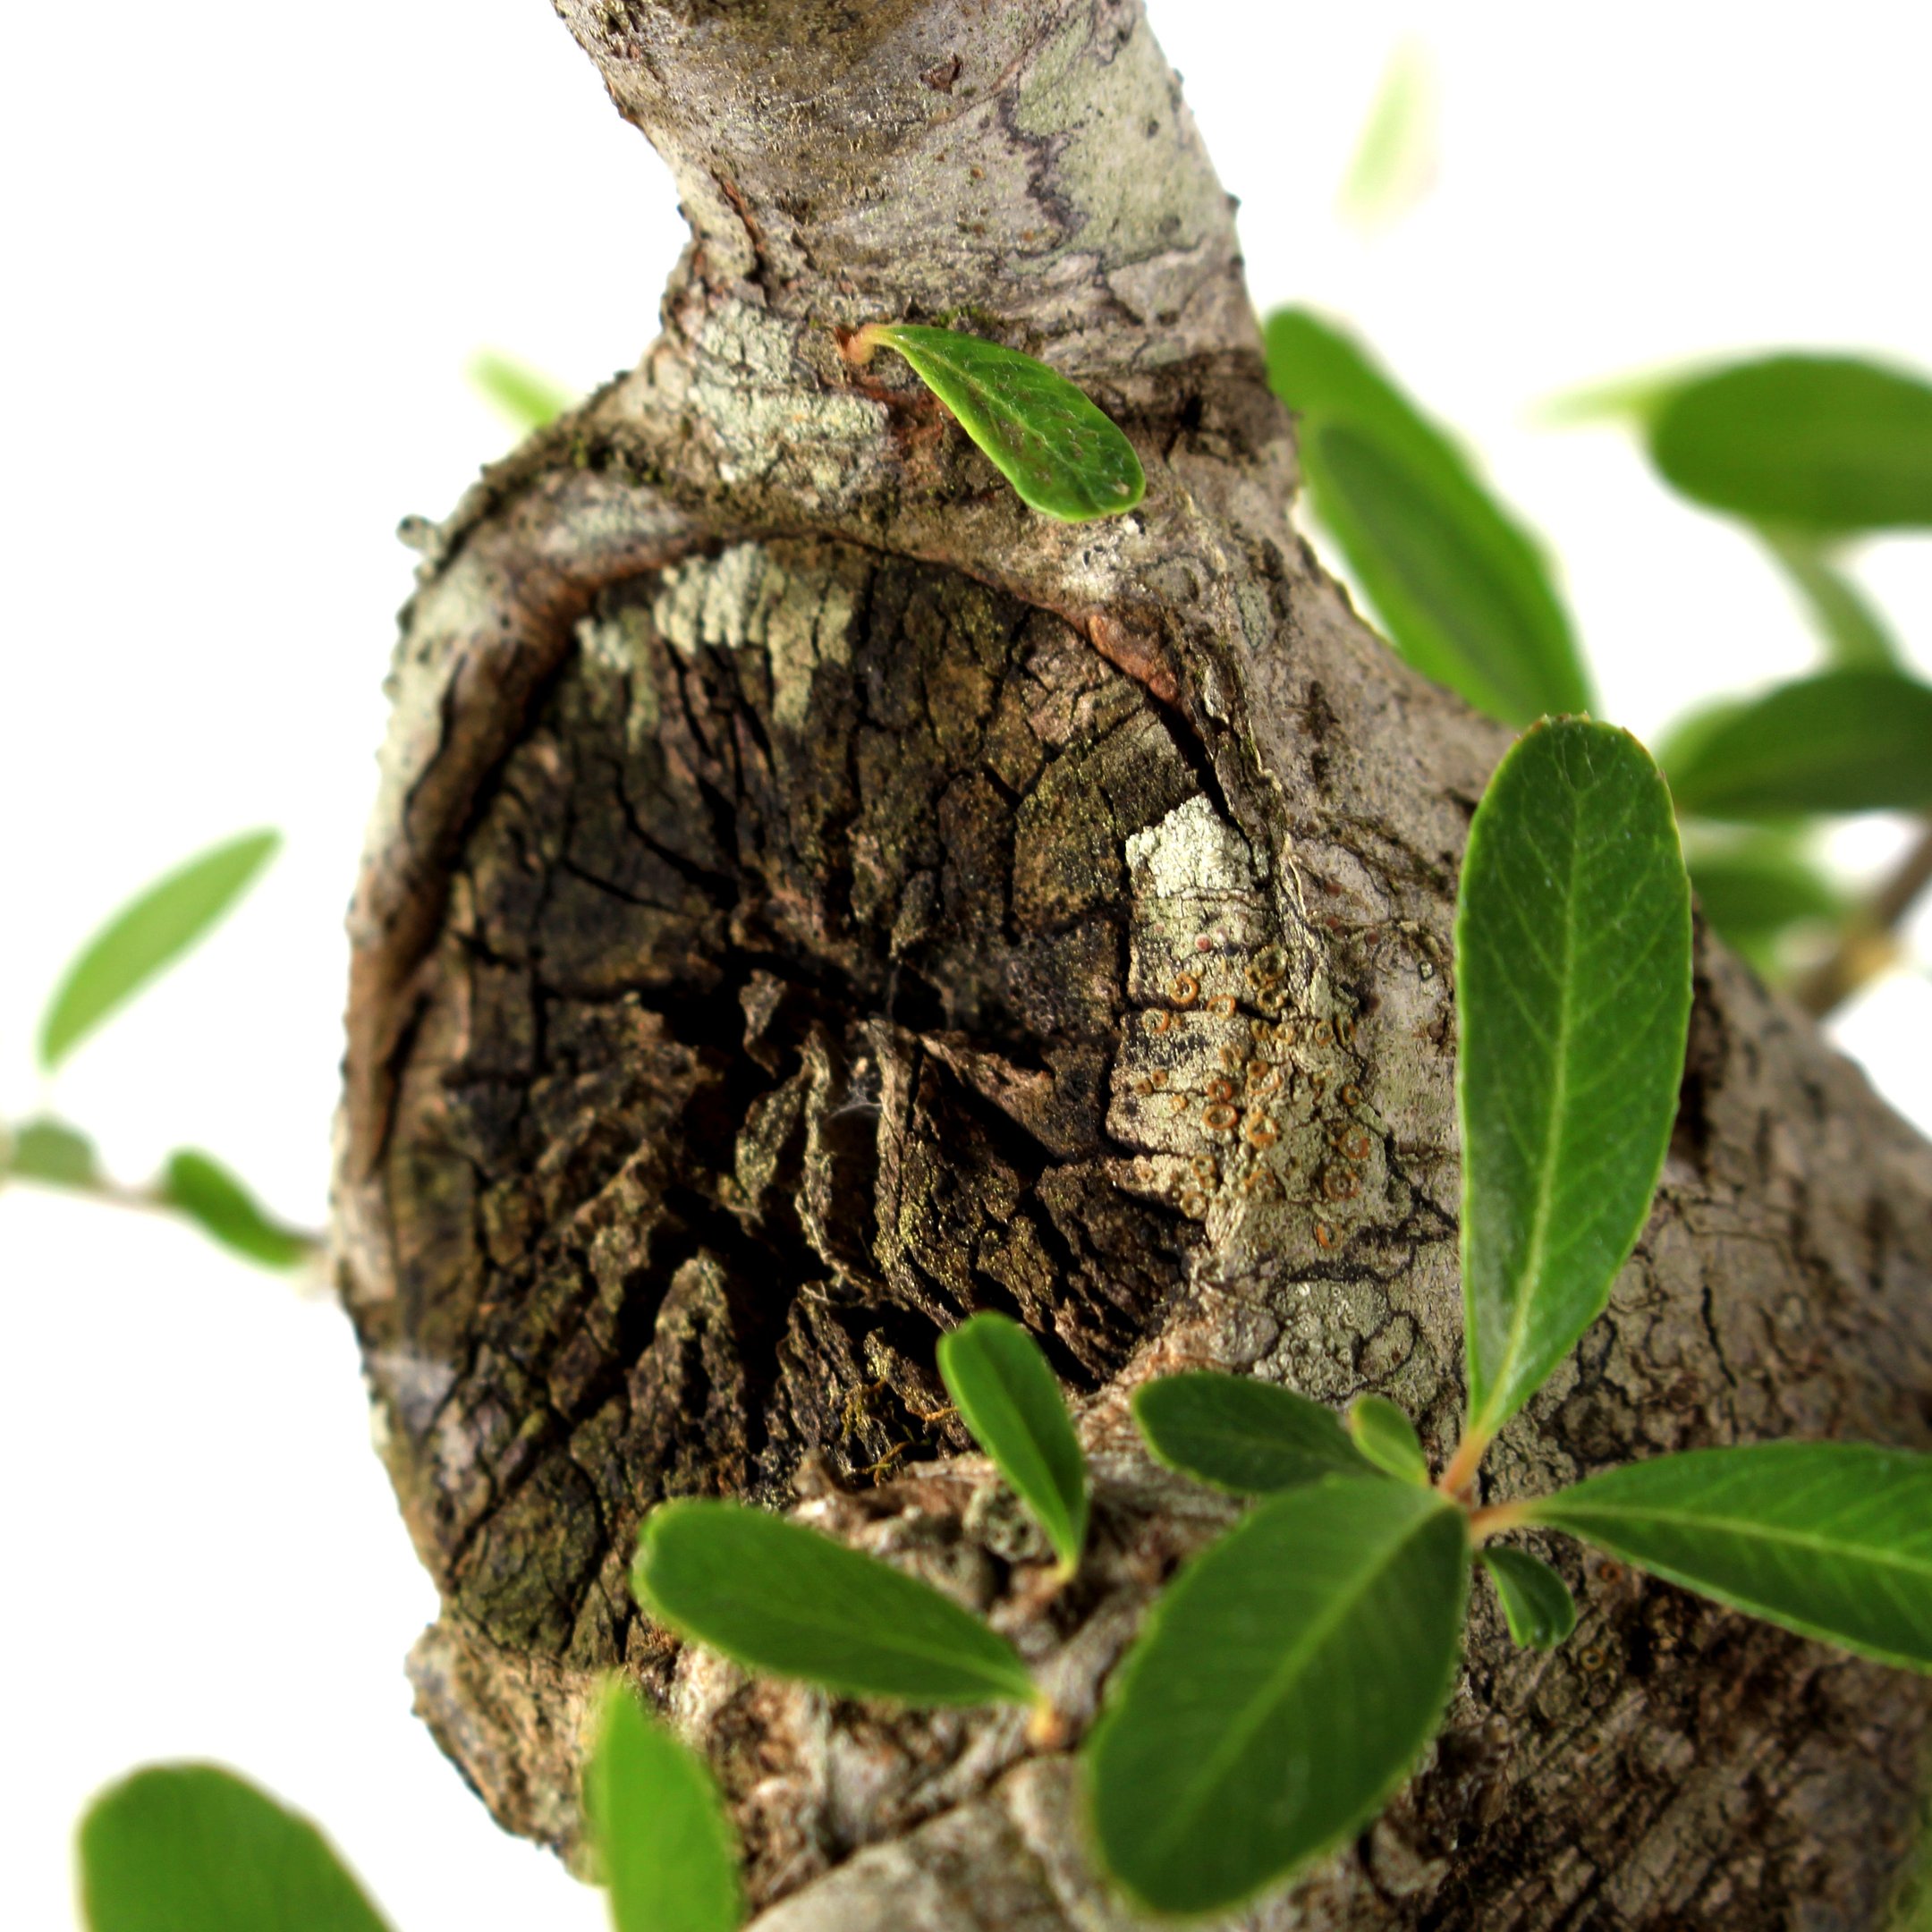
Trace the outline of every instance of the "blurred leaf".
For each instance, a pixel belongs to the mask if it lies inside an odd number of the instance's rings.
[[[384,1921],[316,1826],[242,1779],[214,1767],[182,1765],[147,1767],[97,1796],[80,1822],[78,1846],[83,1906],[89,1932],[387,1932]]]
[[[1618,421],[1647,425],[1692,372],[1675,367],[1631,374],[1586,385],[1544,400],[1532,412],[1534,419],[1550,427],[1565,428]]]
[[[193,1221],[216,1241],[267,1267],[286,1270],[299,1266],[309,1259],[315,1249],[310,1238],[267,1217],[239,1181],[225,1168],[199,1150],[181,1149],[170,1156],[162,1188],[166,1201]]]
[[[1614,1468],[1523,1506],[1526,1519],[1565,1530],[1665,1579],[1792,1631],[1894,1664],[1932,1671],[1932,1457],[1866,1445],[1774,1442],[1665,1455]]]
[[[1213,1371],[1190,1371],[1144,1382],[1131,1400],[1135,1419],[1154,1455],[1170,1468],[1235,1495],[1253,1495],[1290,1488],[1336,1473],[1365,1475],[1368,1470],[1334,1411],[1272,1383]]]
[[[1539,549],[1491,496],[1462,451],[1408,401],[1351,336],[1302,310],[1284,309],[1269,317],[1265,334],[1270,379],[1278,395],[1302,417],[1301,455],[1314,511],[1336,541],[1400,654],[1490,715],[1520,725],[1541,715],[1587,711],[1591,695],[1569,622]]]
[[[1085,1754],[1097,1837],[1107,1868],[1140,1902],[1160,1912],[1197,1913],[1231,1906],[1362,1828],[1407,1776],[1438,1724],[1453,1681],[1470,1567],[1463,1515],[1434,1492],[1365,1475],[1329,1479],[1268,1498],[1182,1571],[1150,1610],[1142,1634],[1117,1672]]]
[[[1693,501],[1769,526],[1826,533],[1932,525],[1932,386],[1914,376],[1852,358],[1786,354],[1733,366],[1683,382],[1657,410],[1649,425],[1649,453],[1664,478]]]
[[[25,1179],[59,1186],[90,1188],[101,1180],[95,1147],[86,1136],[65,1123],[48,1117],[21,1123],[0,1140],[0,1177]]]
[[[1343,218],[1364,229],[1387,225],[1410,210],[1433,183],[1436,166],[1436,110],[1435,76],[1426,48],[1411,38],[1399,43],[1390,56],[1337,200]]]
[[[1475,815],[1462,872],[1456,924],[1457,1089],[1463,1158],[1462,1243],[1471,1437],[1486,1441],[1538,1388],[1604,1309],[1612,1284],[1646,1221],[1676,1112],[1691,996],[1690,895],[1668,792],[1637,740],[1610,725],[1568,720],[1532,729],[1503,758]]]
[[[1373,1394],[1357,1397],[1351,1404],[1346,1416],[1347,1431],[1362,1457],[1383,1471],[1399,1479],[1427,1486],[1430,1480],[1427,1459],[1414,1427],[1409,1417],[1395,1404]]]
[[[978,1314],[938,1342],[936,1360],[946,1388],[972,1436],[1046,1532],[1068,1575],[1077,1567],[1086,1538],[1089,1506],[1087,1464],[1071,1422],[1058,1379],[1037,1343],[1020,1325],[996,1312]]]
[[[1827,661],[1835,667],[1904,671],[1905,665],[1902,653],[1883,621],[1855,584],[1814,544],[1791,535],[1767,531],[1762,533],[1767,545],[1800,593],[1817,628],[1827,647]]]
[[[860,357],[880,343],[901,354],[1030,507],[1059,521],[1075,521],[1125,513],[1141,502],[1146,482],[1139,457],[1123,433],[1079,387],[1042,362],[989,341],[952,330],[902,324],[875,324],[860,332],[853,347]]]
[[[38,1048],[41,1066],[52,1070],[92,1030],[208,931],[252,883],[280,845],[279,833],[258,830],[208,851],[162,879],[125,907],[92,941],[69,968],[42,1021]]]
[[[1692,885],[1707,919],[1725,942],[1761,969],[1775,962],[1775,944],[1792,928],[1809,924],[1838,923],[1850,910],[1848,899],[1797,843],[1782,834],[1766,832],[1722,846],[1692,849],[1689,862]]]
[[[1574,1601],[1564,1580],[1553,1568],[1528,1552],[1504,1546],[1493,1546],[1481,1550],[1479,1559],[1494,1581],[1513,1641],[1526,1648],[1550,1648],[1566,1640],[1574,1629],[1577,1614]]]
[[[1004,1639],[946,1596],[879,1561],[766,1511],[722,1501],[688,1499],[660,1504],[645,1520],[631,1580],[639,1602],[672,1628],[751,1669],[813,1683],[844,1695],[892,1699],[911,1705],[1032,1702],[1036,1692],[1026,1666]]]
[[[578,399],[569,388],[515,360],[493,351],[482,351],[472,358],[465,372],[473,386],[517,428],[527,433],[542,428],[572,408]]]
[[[1880,670],[1834,670],[1779,687],[1763,697],[1725,710],[1686,745],[1680,733],[1666,748],[1672,792],[1681,810],[1718,818],[1751,818],[1797,813],[1924,809],[1932,805],[1932,685]]]
[[[736,1840],[711,1773],[703,1761],[661,1724],[649,1720],[627,1686],[614,1680],[605,1691],[596,1749],[585,1772],[583,1801],[616,1932],[733,1932],[744,1918]]]

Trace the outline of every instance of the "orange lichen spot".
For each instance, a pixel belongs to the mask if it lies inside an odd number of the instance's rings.
[[[1166,1009],[1148,1009],[1146,1018],[1146,1024],[1148,1030],[1158,1034],[1166,1032],[1174,1024],[1174,1015]]]
[[[1311,1031],[1311,1042],[1318,1046],[1326,1047],[1334,1042],[1335,1030],[1330,1021],[1323,1020],[1316,1022]]]
[[[1196,1191],[1182,1194],[1179,1204],[1182,1212],[1190,1218],[1199,1219],[1204,1217],[1208,1210],[1208,1203],[1205,1196]]]
[[[1352,1082],[1343,1084],[1339,1089],[1338,1097],[1344,1106],[1353,1107],[1360,1105],[1362,1097],[1361,1091],[1359,1086]]]
[[[1209,1080],[1206,1090],[1208,1101],[1217,1103],[1232,1101],[1235,1094],[1235,1086],[1232,1080],[1223,1076],[1217,1076]]]
[[[1201,1116],[1201,1124],[1206,1131],[1212,1132],[1232,1132],[1236,1126],[1239,1117],[1237,1111],[1233,1106],[1225,1103],[1216,1103],[1205,1107]]]
[[[1315,1224],[1314,1233],[1318,1245],[1325,1250],[1332,1249],[1335,1243],[1336,1237],[1334,1229],[1326,1224],[1318,1221]]]
[[[1279,1130],[1274,1121],[1265,1114],[1254,1111],[1249,1115],[1244,1135],[1250,1145],[1258,1148],[1264,1148],[1276,1144],[1280,1138]]]
[[[1225,1018],[1234,1018],[1238,1009],[1238,1002],[1234,995],[1220,995],[1214,997],[1208,1002],[1208,1010],[1216,1016]]]
[[[1169,989],[1169,1000],[1172,1006],[1184,1010],[1192,1006],[1198,1000],[1200,989],[1199,979],[1193,974],[1184,972],[1176,976]]]
[[[1232,1045],[1223,1045],[1218,1050],[1217,1056],[1218,1063],[1230,1072],[1238,1072],[1246,1063],[1240,1048]]]
[[[1283,1191],[1279,1180],[1273,1173],[1264,1168],[1256,1168],[1245,1175],[1241,1184],[1242,1193],[1251,1195],[1258,1193],[1267,1199],[1282,1199]]]
[[[1169,1070],[1164,1067],[1157,1067],[1152,1071],[1148,1077],[1150,1084],[1156,1090],[1166,1088],[1169,1077]]]
[[[1335,1137],[1335,1146],[1350,1160],[1359,1162],[1367,1160],[1371,1150],[1372,1143],[1370,1136],[1360,1128],[1344,1129]]]
[[[1134,1080],[1131,1084],[1131,1090],[1138,1096],[1145,1097],[1152,1093],[1154,1088],[1150,1080],[1143,1077]]]
[[[1308,1072],[1307,1079],[1313,1092],[1318,1097],[1325,1089],[1328,1076],[1324,1071],[1314,1070]]]
[[[1205,1154],[1196,1156],[1191,1164],[1193,1173],[1203,1181],[1213,1182],[1218,1176],[1218,1165],[1213,1157]]]
[[[1321,1182],[1323,1194],[1331,1201],[1341,1201],[1353,1199],[1360,1193],[1361,1183],[1359,1177],[1348,1170],[1331,1166],[1324,1171]]]
[[[1248,1084],[1256,1095],[1266,1095],[1280,1091],[1284,1083],[1282,1070],[1278,1065],[1260,1061],[1254,1061],[1250,1063],[1248,1070]]]

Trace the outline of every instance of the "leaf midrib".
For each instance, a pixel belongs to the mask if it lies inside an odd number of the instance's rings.
[[[1592,1517],[1620,1521],[1647,1520],[1692,1530],[1724,1531],[1769,1544],[1806,1550],[1829,1557],[1855,1556],[1862,1563],[1932,1580],[1932,1555],[1915,1561],[1902,1553],[1860,1543],[1833,1540],[1828,1537],[1768,1523],[1758,1518],[1737,1518],[1667,1506],[1620,1504],[1589,1502],[1563,1506],[1560,1497],[1552,1497],[1552,1509],[1532,1513],[1538,1519],[1565,1527]]]

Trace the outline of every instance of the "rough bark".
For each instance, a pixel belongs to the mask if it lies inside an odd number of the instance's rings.
[[[759,1932],[962,1928],[1096,1932],[1128,1924],[1085,1861],[1072,1760],[998,1714],[902,1715],[753,1681],[678,1646],[630,1604],[623,1573],[640,1513],[666,1494],[748,1494],[917,1568],[988,1612],[1039,1667],[1077,1740],[1151,1592],[1228,1513],[1140,1453],[1124,1404],[1138,1382],[1185,1361],[1264,1374],[1331,1401],[1372,1388],[1402,1402],[1439,1457],[1452,1446],[1461,1389],[1448,920],[1466,822],[1504,738],[1389,654],[1292,532],[1292,437],[1266,387],[1227,202],[1133,0],[556,0],[619,105],[672,162],[694,234],[643,365],[487,476],[428,547],[397,655],[383,784],[358,896],[336,1230],[387,1464],[445,1609],[412,1657],[424,1716],[504,1825],[572,1852],[580,1716],[598,1673],[623,1665],[713,1755],[745,1831]],[[1578,1637],[1550,1658],[1511,1651],[1485,1599],[1448,1729],[1411,1788],[1362,1840],[1238,1923],[1258,1929],[1869,1927],[1908,1837],[1928,1690],[1553,1546],[1582,1604]],[[1665,1187],[1606,1318],[1491,1456],[1492,1498],[1657,1449],[1790,1433],[1932,1440],[1932,1154],[1784,1007],[1700,935],[1692,1050]],[[1032,518],[910,380],[842,363],[836,327],[960,313],[1081,380],[1131,433],[1151,479],[1139,513],[1074,529]],[[943,1404],[934,1340],[984,1306],[1026,1321],[1072,1392],[1098,1476],[1094,1556],[1067,1592]]]

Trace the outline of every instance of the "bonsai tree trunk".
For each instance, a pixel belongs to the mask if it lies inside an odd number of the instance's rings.
[[[1191,1363],[1276,1378],[1327,1401],[1374,1388],[1414,1412],[1438,1458],[1453,1445],[1462,1384],[1449,921],[1466,824],[1505,735],[1405,668],[1361,622],[1291,530],[1292,425],[1267,391],[1226,198],[1134,0],[555,0],[618,105],[673,165],[693,233],[644,363],[488,474],[428,546],[396,658],[382,788],[358,894],[336,1228],[386,1460],[445,1610],[411,1659],[424,1716],[505,1826],[572,1851],[581,1714],[599,1674],[623,1667],[713,1757],[740,1818],[760,1932],[1092,1932],[1129,1923],[1088,1863],[1071,1754],[1152,1591],[1227,1508],[1148,1463],[1125,1411],[1140,1380]],[[1241,1925],[1283,1928],[1868,1928],[1908,1845],[1928,1690],[1564,1550],[1583,1622],[1553,1657],[1511,1651],[1487,1598],[1446,1733],[1384,1820]],[[1494,1496],[1664,1448],[1785,1434],[1932,1440],[1932,1156],[1814,1034],[1705,937],[1681,1120],[1659,1203],[1606,1318],[1491,1459]],[[631,1605],[624,1577],[641,1513],[685,1493],[742,1494],[913,1565],[988,1612],[1037,1664],[1069,1724],[1049,1748],[1009,1713],[898,1714],[756,1681],[681,1647]],[[1138,513],[1073,528],[1031,515],[892,358],[851,370],[840,328],[956,317],[1068,372],[1127,428],[1150,478]],[[1077,1584],[1054,1596],[1029,1531],[948,1411],[933,1365],[938,1334],[987,1306],[1026,1322],[1068,1385],[1097,1475],[1096,1544]]]

